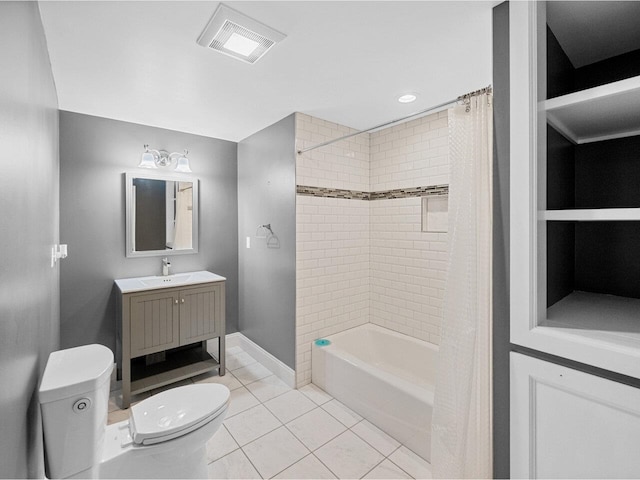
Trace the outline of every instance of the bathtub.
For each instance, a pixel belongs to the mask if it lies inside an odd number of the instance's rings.
[[[332,343],[326,346],[317,346],[314,341],[312,348],[312,382],[321,388],[429,462],[431,455],[431,424],[438,346],[371,324],[367,324],[327,337]]]

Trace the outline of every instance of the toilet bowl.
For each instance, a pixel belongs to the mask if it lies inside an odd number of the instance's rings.
[[[217,384],[196,384],[170,389],[153,396],[130,408],[129,419],[107,426],[110,375],[113,368],[113,353],[103,345],[89,345],[54,352],[50,355],[39,390],[39,399],[42,413],[47,473],[49,478],[203,478],[207,477],[206,443],[222,424],[229,403],[230,393],[227,387]]]

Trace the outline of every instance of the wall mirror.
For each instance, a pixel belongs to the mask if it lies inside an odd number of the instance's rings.
[[[198,179],[191,176],[138,172],[125,174],[126,202],[126,257],[160,256],[198,253]]]

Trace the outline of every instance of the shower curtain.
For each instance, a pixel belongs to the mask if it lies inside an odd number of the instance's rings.
[[[438,370],[436,381],[432,428],[432,466],[434,478],[492,478],[491,310],[492,186],[492,94],[487,93],[466,98],[465,104],[454,107],[449,113],[450,183],[449,194],[449,246]]]

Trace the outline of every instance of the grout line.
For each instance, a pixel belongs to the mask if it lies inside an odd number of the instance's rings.
[[[292,435],[296,438],[308,449],[313,453],[332,441],[347,431],[348,429],[342,431],[317,447],[315,449],[311,450],[311,448],[305,444],[303,440],[296,435],[288,426],[289,425],[285,424],[283,425],[289,430]],[[314,411],[315,409],[313,410],[306,413],[310,413]],[[343,423],[342,426],[344,426]],[[316,407],[319,408],[321,407]],[[324,412],[327,413],[329,412]]]
[[[337,402],[341,405],[344,406],[350,410],[353,411],[352,409],[351,409],[335,398],[331,398],[333,399],[328,402],[327,402],[320,406],[323,410],[335,419],[349,430],[354,426],[361,422],[361,421],[365,419],[356,412],[354,410],[354,413],[360,417],[360,420],[356,421],[356,423],[350,426],[347,425],[342,421],[330,412],[323,407],[334,400]]]
[[[299,415],[287,421],[287,423],[291,422],[309,413],[314,410],[317,405],[315,407],[310,410]],[[265,407],[268,411],[278,418],[273,411],[271,411],[269,407],[266,404]],[[282,421],[283,425],[287,425],[283,422]],[[278,397],[274,397],[274,399],[276,398]]]
[[[237,446],[237,447],[232,450],[226,454],[216,459],[206,463],[208,464],[206,465],[210,465],[215,462],[216,462],[221,459],[241,448],[238,444],[234,437],[231,434],[224,424],[220,427],[224,428],[231,437]],[[214,435],[218,433],[219,429],[218,431],[216,431]],[[205,445],[205,450],[206,448],[206,443]]]
[[[253,392],[244,385],[233,390],[238,390],[241,388],[245,388],[248,392],[249,393],[258,401],[260,405],[264,405],[264,403],[279,397],[287,393],[288,393],[288,391],[277,395],[270,399],[264,402],[260,400],[257,396],[253,394]],[[234,417],[241,413],[245,412],[250,409],[255,407],[259,405],[254,405],[252,406],[247,408],[239,412],[238,412],[231,416],[225,417],[225,420],[229,418],[233,418]],[[265,407],[269,412],[270,413],[275,416],[271,411],[265,404]],[[290,391],[294,389],[289,390]],[[256,382],[251,382],[254,383]]]
[[[262,405],[267,411],[270,414],[280,423],[280,425],[269,431],[261,435],[250,441],[244,445],[240,445],[240,443],[233,435],[231,431],[227,429],[232,437],[241,448],[259,439],[285,425],[265,406],[261,403],[239,413],[245,412],[253,408],[256,408]],[[236,416],[235,414],[234,416],[228,418],[232,418]],[[227,420],[225,417],[225,421]]]
[[[224,367],[228,370],[232,372],[236,370],[237,370],[248,367],[257,363],[260,363],[256,360],[254,360],[254,362],[244,365],[240,365],[239,367],[232,369],[228,367]]]
[[[266,479],[265,478],[256,466],[252,461],[245,451],[244,451],[242,447],[240,447],[241,452],[242,452],[245,457],[249,462],[258,474],[262,479]]]
[[[415,478],[404,469],[397,464],[390,458],[389,457],[403,446],[402,444],[400,447],[399,447],[386,458],[395,466],[410,477],[410,478],[415,479]]]
[[[365,477],[383,463],[387,458],[385,457],[376,464],[369,470],[363,475],[359,478],[363,479]]]
[[[284,426],[283,424],[282,424],[269,431],[265,433],[264,433],[252,440],[243,445],[240,445],[240,442],[236,439],[235,438],[230,430],[229,431],[230,434],[234,439],[241,449],[242,449],[246,446],[258,440],[263,437]]]
[[[337,480],[340,477],[327,465],[317,456],[312,452],[312,454],[321,464],[326,467]]]
[[[310,453],[302,457],[302,458],[278,472],[271,477],[269,478],[274,478],[285,471],[289,468],[308,457],[308,456],[313,455],[311,452]]]
[[[240,447],[230,452],[216,460],[209,463],[208,466],[230,455],[235,452],[235,451],[240,450],[241,452],[254,469],[263,480],[264,478],[260,472],[256,467],[248,456],[241,447]]]
[[[246,382],[248,383],[244,383],[242,380],[238,379],[238,380],[242,385],[246,387],[246,386],[254,383],[258,381],[268,377],[263,377],[261,378],[256,379]],[[269,374],[268,376],[270,376]]]
[[[224,422],[228,419],[234,418],[236,416],[247,411],[260,405],[262,405],[262,402],[253,395],[251,391],[247,389],[243,386],[238,388],[233,391],[238,390],[241,388],[245,388],[245,390],[259,402],[257,405],[253,405],[242,410],[232,415],[225,417]]]
[[[250,382],[243,386],[249,385],[263,380],[272,376],[277,378],[277,379],[281,381],[277,375],[276,375],[272,373],[272,374]],[[283,393],[287,393],[287,392],[295,389],[290,387],[283,382],[282,383],[289,389],[287,390],[289,391]],[[281,394],[276,395],[279,396],[283,394]],[[275,398],[277,397],[272,397]]]
[[[252,443],[265,436],[276,431],[277,430],[282,427],[287,427],[282,423],[280,426],[264,434],[252,441],[243,446],[240,446],[240,448],[249,461],[263,479],[266,478],[262,474],[253,463],[250,458],[248,454],[244,450],[244,448]],[[274,476],[290,467],[298,461],[296,461],[286,467],[280,472],[276,473]],[[312,453],[308,447],[302,442],[301,442],[304,447],[310,454]],[[309,455],[305,455],[303,458]],[[303,459],[297,460],[299,461]]]
[[[378,427],[364,418],[349,428],[355,435],[366,443],[371,447],[377,452],[382,455],[386,458],[400,448],[403,444],[389,435]],[[382,452],[381,452],[373,445],[363,437],[353,430],[354,427],[358,425],[365,421],[366,421],[372,425],[377,428],[384,434],[396,442],[400,444],[399,446],[395,447],[389,455],[386,455]]]
[[[304,394],[310,400],[319,407],[320,407],[323,405],[324,405],[334,399],[332,396],[331,399],[319,404],[314,400],[311,397],[311,396],[301,390],[301,388],[305,388],[303,387],[305,386],[298,388],[295,389],[297,390]],[[325,393],[328,395],[330,395],[329,394],[323,391]],[[320,388],[316,386],[316,388],[320,389]],[[308,385],[312,384],[311,383],[307,384]]]

